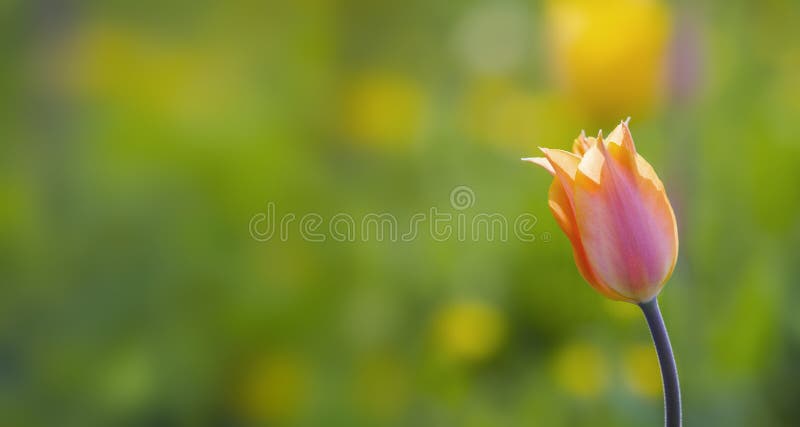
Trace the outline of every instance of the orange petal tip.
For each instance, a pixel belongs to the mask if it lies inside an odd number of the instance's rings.
[[[555,171],[552,165],[546,158],[542,157],[529,157],[527,158],[521,158],[522,161],[529,162],[537,165],[543,168],[548,171],[551,175],[555,175]]]

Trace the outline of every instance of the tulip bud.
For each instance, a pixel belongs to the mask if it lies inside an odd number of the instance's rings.
[[[549,207],[559,225],[571,242],[576,263],[581,274],[599,292],[612,299],[638,303],[652,300],[672,274],[677,258],[678,240],[676,220],[662,183],[649,163],[637,153],[626,120],[604,140],[601,133],[597,138],[587,138],[582,132],[575,141],[572,153],[563,150],[540,148],[545,156],[525,159],[546,169],[554,178],[549,191]]]

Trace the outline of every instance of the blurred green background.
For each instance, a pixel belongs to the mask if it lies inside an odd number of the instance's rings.
[[[537,153],[536,145],[568,149],[580,129],[609,131],[628,115],[638,150],[652,163],[665,183],[680,224],[681,248],[677,269],[660,297],[677,356],[688,426],[800,426],[800,319],[795,305],[800,297],[800,32],[800,3],[791,0],[683,2],[637,0],[583,1],[381,1],[80,2],[7,0],[0,3],[0,88],[0,424],[7,426],[250,425],[283,426],[654,426],[662,424],[661,379],[645,322],[635,306],[605,300],[580,279],[568,243],[547,209],[548,174],[517,159]],[[399,219],[401,233],[416,212],[534,214],[536,241],[440,240],[423,231],[414,241],[306,241],[293,222],[288,238],[254,239],[249,223],[272,202],[279,216],[391,213]],[[472,189],[475,204],[461,212],[451,208],[450,191],[460,184]]]

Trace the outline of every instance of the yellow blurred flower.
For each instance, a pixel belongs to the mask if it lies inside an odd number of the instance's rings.
[[[241,385],[238,403],[243,415],[248,419],[261,421],[290,419],[299,413],[307,399],[310,391],[309,380],[310,373],[307,365],[295,355],[286,353],[268,355],[254,363],[247,373]]]
[[[223,115],[233,103],[235,97],[243,92],[240,85],[242,78],[237,62],[226,52],[193,43],[185,44],[148,34],[144,30],[108,25],[89,25],[75,36],[66,73],[67,84],[80,96],[84,96],[132,109],[136,109],[165,117],[172,120],[189,121],[194,124]]]
[[[564,347],[554,356],[553,371],[557,384],[567,392],[578,397],[585,398],[595,397],[603,393],[608,386],[609,370],[607,358],[601,349],[587,342],[573,342]]]
[[[408,146],[418,137],[423,128],[426,106],[426,97],[421,87],[410,78],[399,74],[387,72],[374,72],[357,78],[344,95],[344,102],[342,124],[346,136],[359,143],[379,146],[396,147]]]
[[[655,398],[660,396],[662,388],[660,373],[657,356],[654,347],[649,344],[638,344],[630,346],[625,352],[623,367],[625,384],[632,392],[638,395]]]
[[[600,2],[592,0],[551,0],[547,7],[546,17],[553,71],[562,89],[576,106],[600,121],[630,115],[640,115],[652,107],[659,99],[663,90],[670,28],[670,15],[665,5],[656,0],[612,0]]]
[[[443,307],[435,317],[433,326],[436,345],[445,356],[453,360],[473,362],[484,360],[494,354],[502,344],[505,339],[506,331],[506,322],[501,312],[494,308],[481,302],[471,301],[462,301]]]

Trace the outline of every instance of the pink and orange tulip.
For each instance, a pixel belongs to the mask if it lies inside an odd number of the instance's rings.
[[[637,153],[626,121],[621,123],[604,139],[601,132],[597,138],[587,137],[582,132],[573,144],[572,152],[556,149],[540,148],[545,157],[524,158],[546,169],[554,178],[549,190],[549,207],[559,225],[571,242],[577,267],[584,278],[598,291],[609,298],[638,304],[650,301],[656,297],[674,269],[678,252],[678,238],[676,220],[662,183],[649,163]]]

